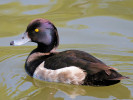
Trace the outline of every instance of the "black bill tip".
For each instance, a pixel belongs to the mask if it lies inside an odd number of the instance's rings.
[[[12,41],[11,40],[10,45],[14,45],[14,41]]]

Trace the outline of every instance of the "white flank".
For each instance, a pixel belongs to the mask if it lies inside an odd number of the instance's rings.
[[[86,73],[81,69],[75,66],[71,66],[55,70],[47,69],[44,67],[44,62],[42,62],[37,68],[34,73],[33,77],[37,79],[38,79],[51,82],[58,82],[70,84],[74,84],[78,85],[82,84],[84,79],[85,79],[86,75]]]

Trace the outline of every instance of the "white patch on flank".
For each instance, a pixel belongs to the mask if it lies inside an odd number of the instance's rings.
[[[34,73],[33,76],[34,78],[46,81],[53,82],[59,82],[63,83],[74,84],[78,85],[82,84],[86,76],[86,73],[81,69],[75,66],[71,66],[55,70],[47,69],[44,67],[44,62],[42,62],[37,68]]]

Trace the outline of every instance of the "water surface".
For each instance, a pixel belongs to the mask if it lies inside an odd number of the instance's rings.
[[[0,100],[103,100],[124,99],[133,100],[133,1],[131,0],[35,0],[37,1],[29,0],[8,0],[4,1],[0,0],[0,23],[1,21],[0,28],[0,69]],[[121,83],[115,85],[104,87],[81,86],[69,85],[57,83],[42,82],[34,79],[28,76],[24,69],[25,60],[30,52],[37,46],[33,43],[29,43],[23,46],[12,47],[8,45],[10,41],[16,39],[21,36],[21,33],[25,32],[27,26],[29,22],[36,18],[45,18],[51,20],[56,26],[58,30],[60,38],[60,45],[57,51],[61,51],[65,50],[72,49],[82,50],[92,54],[110,66],[117,68],[119,72],[123,75],[130,77],[130,79],[122,80]]]

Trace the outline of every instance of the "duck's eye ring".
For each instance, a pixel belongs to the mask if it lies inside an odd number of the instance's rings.
[[[39,28],[38,30],[36,27],[35,32],[39,32]]]

